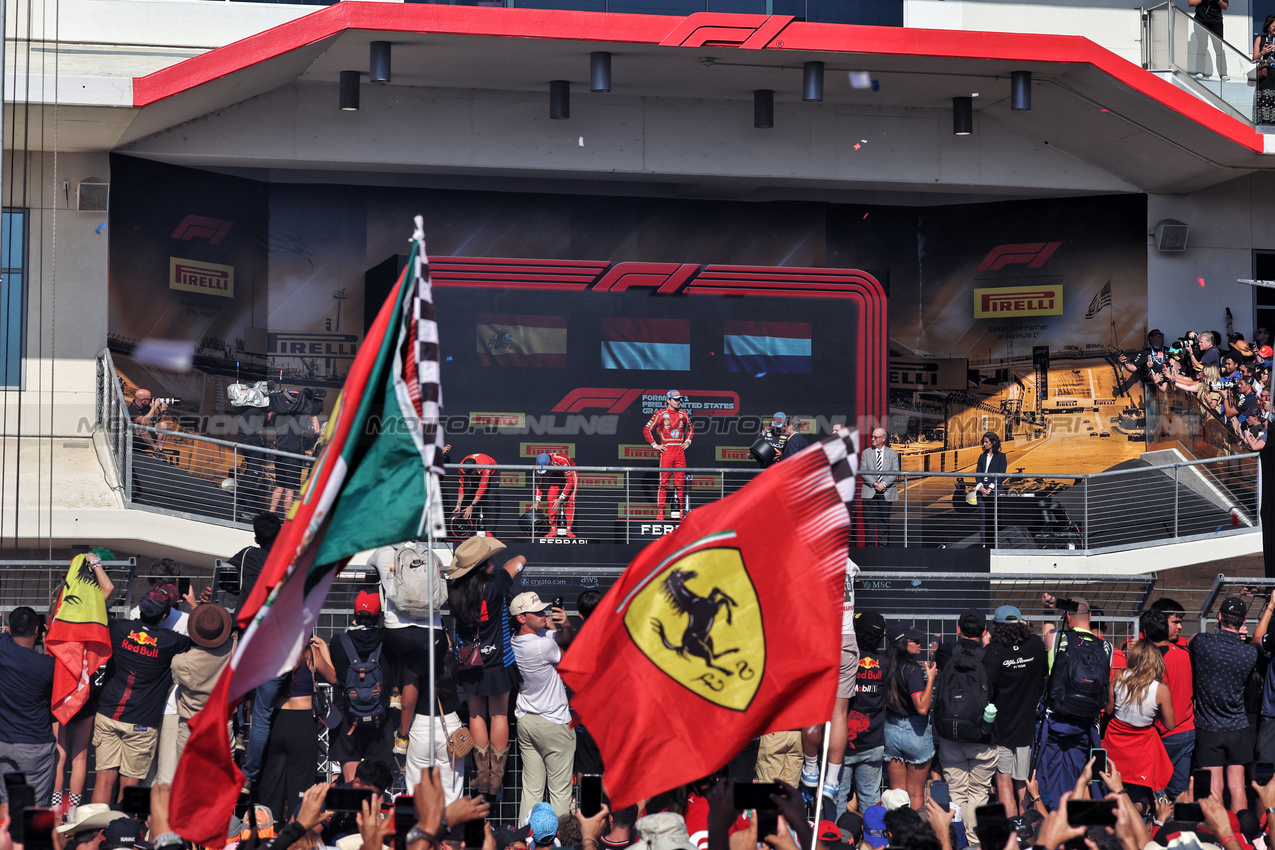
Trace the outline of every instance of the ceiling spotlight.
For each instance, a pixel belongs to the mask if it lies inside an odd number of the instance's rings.
[[[370,66],[369,81],[373,83],[389,83],[391,78],[391,44],[387,41],[373,41],[370,45]]]
[[[760,89],[754,91],[754,127],[758,129],[768,129],[774,127],[774,107],[773,90]]]
[[[1031,71],[1014,71],[1011,75],[1011,110],[1031,110]]]
[[[960,136],[973,134],[973,119],[972,98],[967,96],[953,98],[953,134]]]
[[[360,87],[360,76],[358,71],[341,71],[340,75],[339,96],[339,106],[342,111],[357,111],[359,107]]]
[[[555,80],[550,82],[550,119],[555,120],[564,120],[570,118],[570,83],[566,80]]]
[[[824,81],[824,63],[819,61],[804,62],[803,83],[803,100],[807,102],[819,102],[823,101]]]
[[[590,57],[590,91],[595,92],[610,92],[612,87],[611,74],[611,52],[591,52]]]

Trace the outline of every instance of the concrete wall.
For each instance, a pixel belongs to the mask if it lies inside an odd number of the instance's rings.
[[[1253,277],[1253,250],[1275,250],[1275,176],[1261,172],[1186,195],[1149,195],[1148,200],[1148,234],[1161,219],[1172,218],[1187,223],[1190,227],[1186,252],[1166,253],[1156,250],[1153,239],[1148,236],[1148,327],[1160,327],[1170,338],[1187,330],[1224,330],[1225,308],[1231,308],[1235,329],[1250,338],[1255,324],[1253,287],[1236,283],[1237,279]]]

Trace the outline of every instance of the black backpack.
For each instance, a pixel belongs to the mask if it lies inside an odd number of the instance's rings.
[[[350,662],[342,684],[345,697],[344,715],[351,727],[364,726],[379,728],[386,718],[387,713],[382,697],[384,690],[384,672],[380,662],[382,646],[378,645],[366,660],[360,660],[352,641],[347,633],[343,632],[337,636]]]
[[[990,698],[987,674],[982,662],[984,651],[981,647],[973,651],[959,640],[951,658],[939,674],[935,688],[936,708],[931,712],[935,734],[947,740],[971,743],[980,741],[987,732],[983,716]]]
[[[1056,632],[1054,657],[1046,695],[1047,706],[1058,716],[1084,722],[1095,720],[1107,704],[1110,669],[1110,657],[1107,645],[1104,641],[1089,633],[1069,629]]]

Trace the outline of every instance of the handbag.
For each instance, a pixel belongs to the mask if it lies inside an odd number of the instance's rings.
[[[447,736],[447,747],[450,759],[457,760],[465,758],[474,747],[474,742],[470,731],[463,723],[454,731],[449,732],[440,699],[438,703],[440,721]]]
[[[463,672],[482,668],[486,662],[481,651],[481,634],[480,629],[475,629],[475,639],[473,643],[461,643],[457,652],[458,671]]]

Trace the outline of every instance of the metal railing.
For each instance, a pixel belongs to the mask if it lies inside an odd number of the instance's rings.
[[[995,476],[995,497],[969,496],[976,485],[973,470],[897,472],[896,499],[859,502],[856,544],[913,547],[988,547],[1003,551],[1055,550],[1061,554],[1117,551],[1159,543],[1252,532],[1257,529],[1258,463],[1254,454],[1243,454],[1155,466],[1134,460],[1106,472],[1078,474],[1031,474],[1025,467]],[[658,506],[660,467],[571,467],[578,483],[573,497],[559,502],[565,482],[560,467],[538,476],[533,465],[449,466],[442,487],[452,538],[465,538],[480,528],[502,539],[533,536],[607,543],[630,543],[650,540],[671,529],[680,516],[736,492],[758,474],[759,469],[709,467],[669,470],[663,517]],[[303,486],[315,458],[130,422],[114,374],[106,353],[97,403],[111,458],[130,506],[246,528],[258,512],[285,510],[289,476]],[[485,476],[488,489],[468,521],[454,511],[463,487],[467,504]]]
[[[1195,21],[1193,17],[1169,2],[1145,10],[1143,14],[1143,67],[1149,70],[1173,72],[1189,78],[1193,89],[1207,94],[1209,102],[1246,121],[1254,122],[1257,67],[1247,52],[1228,43]]]

